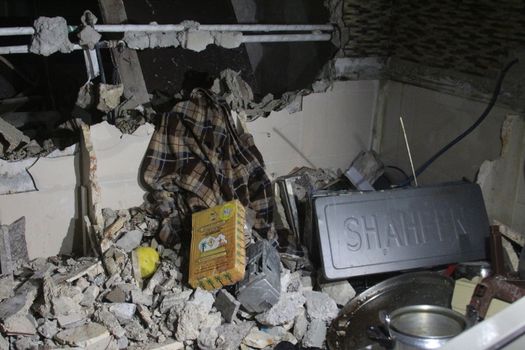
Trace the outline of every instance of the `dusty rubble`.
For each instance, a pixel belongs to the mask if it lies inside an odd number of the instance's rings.
[[[100,258],[88,257],[75,258],[57,257],[22,262],[13,268],[13,274],[3,274],[0,292],[0,313],[1,329],[6,339],[0,339],[0,345],[7,344],[16,349],[65,347],[79,347],[91,349],[237,349],[254,349],[271,348],[282,341],[309,346],[322,346],[328,324],[338,313],[336,302],[327,293],[312,291],[310,271],[291,272],[282,266],[280,301],[267,311],[259,314],[248,313],[236,299],[234,294],[225,289],[213,291],[193,290],[185,282],[184,257],[180,243],[170,248],[157,243],[154,234],[158,228],[158,221],[147,216],[139,207],[128,210],[114,211],[110,209],[103,209],[105,232],[112,235],[105,244],[105,252]],[[140,246],[152,246],[162,256],[160,265],[152,277],[143,281],[135,274],[132,258],[134,249]]]

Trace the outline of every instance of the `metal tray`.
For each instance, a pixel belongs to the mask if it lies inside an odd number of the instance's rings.
[[[338,279],[370,274],[433,266],[461,261],[482,260],[486,258],[486,241],[489,235],[489,223],[480,188],[477,184],[455,183],[436,186],[373,192],[355,192],[350,194],[332,195],[313,198],[324,274],[327,279]]]
[[[403,306],[427,304],[446,307],[450,307],[455,281],[436,272],[413,272],[390,278],[370,288],[356,297],[343,308],[338,318],[334,320],[328,331],[327,342],[330,350],[357,350],[375,343],[367,337],[367,327],[381,324],[379,317],[379,311],[385,311],[389,313]]]

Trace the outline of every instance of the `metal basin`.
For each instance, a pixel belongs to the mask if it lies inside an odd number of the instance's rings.
[[[385,322],[390,334],[395,340],[395,349],[399,350],[432,349],[438,349],[448,341],[462,332],[467,328],[467,321],[465,317],[457,312],[447,308],[431,305],[415,305],[400,308],[396,310],[389,315],[386,315]]]

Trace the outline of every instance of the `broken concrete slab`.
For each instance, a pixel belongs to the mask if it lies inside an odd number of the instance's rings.
[[[1,328],[4,334],[9,335],[33,335],[37,333],[37,322],[31,314],[17,314],[8,318],[1,323]]]
[[[307,313],[310,319],[319,319],[325,322],[330,322],[338,316],[339,310],[336,303],[328,294],[320,292],[314,291],[305,291],[304,295],[306,299],[306,307]]]
[[[118,247],[129,253],[140,245],[143,236],[143,232],[140,230],[132,230],[132,231],[125,232],[121,238],[119,238],[115,244]]]
[[[337,305],[344,306],[352,299],[356,296],[356,292],[348,281],[345,280],[341,281],[333,282],[321,284],[321,291],[329,295],[337,304]]]
[[[293,334],[296,339],[300,341],[304,336],[308,328],[309,323],[307,318],[306,316],[306,312],[303,308],[302,310],[297,316],[294,323]]]
[[[36,158],[28,158],[12,162],[0,159],[0,195],[7,194],[11,194],[25,192],[36,191],[37,189],[33,180],[28,170],[38,159]]]
[[[236,298],[224,289],[221,289],[217,294],[214,305],[216,309],[220,312],[226,321],[227,322],[231,323],[235,318],[240,306],[240,302],[235,299]]]
[[[34,22],[35,33],[32,38],[29,50],[30,52],[47,56],[59,51],[63,53],[68,53],[72,51],[73,45],[68,38],[68,28],[66,20],[61,17],[39,17]]]
[[[111,339],[110,334],[104,326],[98,323],[93,322],[59,332],[55,337],[58,342],[64,345],[76,346],[84,348],[95,349],[105,349],[109,344]]]
[[[309,326],[307,331],[302,340],[302,345],[305,347],[319,348],[323,348],[323,345],[326,337],[327,329],[325,322],[317,318],[318,319],[313,319]]]
[[[302,293],[294,292],[296,293],[282,293],[278,303],[274,305],[271,309],[264,313],[256,316],[257,321],[265,325],[274,326],[282,325],[293,321],[300,312],[306,300]]]

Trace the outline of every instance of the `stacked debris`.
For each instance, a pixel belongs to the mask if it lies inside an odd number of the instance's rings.
[[[4,274],[0,286],[0,312],[1,330],[4,337],[0,338],[0,348],[29,349],[35,348],[78,347],[93,349],[181,349],[185,348],[216,349],[259,349],[271,347],[283,341],[310,347],[322,347],[328,323],[338,315],[338,304],[343,305],[352,294],[349,283],[322,285],[322,291],[313,291],[315,276],[309,271],[298,270],[292,273],[275,260],[281,271],[279,296],[274,306],[268,305],[265,312],[248,312],[243,303],[235,298],[235,289],[208,291],[190,288],[186,282],[187,276],[186,263],[180,243],[170,248],[159,244],[154,235],[160,226],[157,220],[147,216],[141,208],[116,211],[104,208],[105,231],[113,234],[102,245],[104,252],[100,258],[85,257],[79,258],[55,257],[22,263],[15,267],[12,274]],[[143,278],[135,251],[140,247],[153,247],[160,256],[160,262],[151,277]]]

